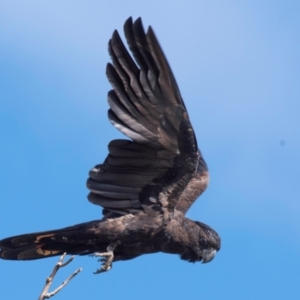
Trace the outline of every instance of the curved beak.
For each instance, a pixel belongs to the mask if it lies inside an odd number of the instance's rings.
[[[202,250],[202,263],[207,263],[211,261],[215,256],[217,251],[214,249],[206,249]]]

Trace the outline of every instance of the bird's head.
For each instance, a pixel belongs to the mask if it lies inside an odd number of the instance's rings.
[[[219,235],[211,228],[205,224],[197,221],[193,221],[189,220],[194,223],[194,225],[190,224],[189,229],[190,236],[190,240],[193,240],[192,246],[181,254],[181,258],[188,261],[193,262],[201,261],[202,263],[206,263],[211,261],[215,257],[216,253],[220,250],[221,242]]]
[[[200,250],[201,248],[202,263],[206,263],[211,261],[215,256],[218,250],[219,252],[221,245],[221,240],[219,236],[216,231],[215,231],[211,228],[205,224],[197,221],[195,223],[200,227],[199,246]]]

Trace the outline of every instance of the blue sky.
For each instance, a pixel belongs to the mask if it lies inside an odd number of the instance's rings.
[[[101,209],[87,202],[85,182],[90,168],[103,161],[107,154],[107,145],[110,140],[123,136],[108,123],[106,94],[110,87],[105,76],[105,67],[108,60],[107,43],[114,29],[121,31],[124,21],[130,16],[143,18],[144,26],[152,25],[170,62],[187,107],[198,138],[198,143],[210,169],[211,181],[209,188],[188,212],[188,217],[207,223],[219,232],[223,246],[214,261],[206,265],[185,263],[174,255],[157,254],[144,256],[131,261],[115,263],[111,272],[95,276],[91,273],[98,267],[96,259],[81,256],[57,275],[54,286],[58,284],[80,265],[84,271],[53,299],[108,299],[160,299],[168,297],[175,299],[299,299],[300,239],[300,194],[299,190],[300,150],[300,38],[300,1],[259,1],[121,1],[0,1],[0,202],[0,237],[58,228],[100,218]],[[5,299],[30,299],[37,297],[57,258],[28,262],[0,261],[1,296]]]

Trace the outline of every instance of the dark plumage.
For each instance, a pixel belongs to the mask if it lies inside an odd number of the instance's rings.
[[[109,109],[108,116],[111,123],[132,140],[112,140],[108,147],[109,153],[103,164],[98,165],[91,170],[87,184],[90,193],[88,197],[89,201],[103,207],[103,219],[89,222],[57,230],[28,234],[7,238],[0,241],[0,255],[1,259],[24,260],[43,258],[64,253],[83,255],[95,253],[106,258],[99,272],[110,270],[112,261],[132,259],[142,254],[160,252],[179,254],[182,259],[192,262],[200,261],[209,262],[220,248],[220,239],[217,233],[205,224],[193,221],[185,217],[186,212],[206,188],[208,183],[208,169],[197,144],[196,138],[173,74],[151,27],[145,34],[140,17],[133,23],[130,17],[125,23],[124,30],[127,42],[135,60],[133,60],[116,31],[109,42],[109,53],[113,62],[107,65],[106,74],[113,88],[108,94]]]

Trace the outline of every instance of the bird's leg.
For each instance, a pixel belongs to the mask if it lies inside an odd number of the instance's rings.
[[[97,252],[92,255],[99,257],[99,256],[102,257],[102,258],[98,260],[102,262],[102,264],[101,268],[96,270],[97,271],[93,273],[96,274],[97,274],[108,271],[112,268],[112,262],[114,257],[114,253],[113,252],[115,249],[120,243],[119,241],[115,241],[108,245],[107,250],[107,252],[105,252],[101,253]]]

